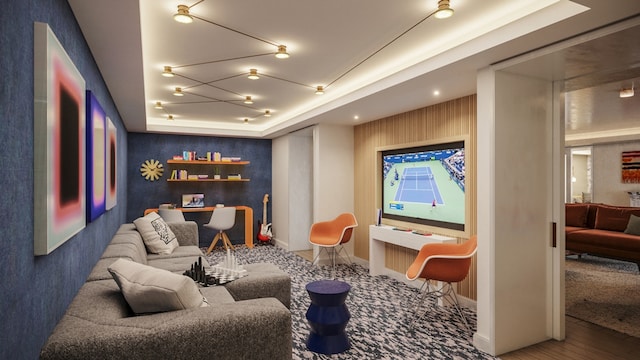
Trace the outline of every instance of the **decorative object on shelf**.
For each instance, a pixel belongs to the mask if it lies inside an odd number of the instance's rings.
[[[151,159],[149,160],[145,160],[140,169],[142,176],[147,180],[154,181],[159,179],[163,175],[164,169],[162,164],[157,160]]]

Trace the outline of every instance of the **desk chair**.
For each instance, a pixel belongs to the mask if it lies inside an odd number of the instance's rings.
[[[236,250],[224,231],[232,228],[235,224],[235,219],[236,207],[223,207],[221,208],[216,208],[213,212],[209,222],[203,226],[218,231],[214,237],[206,253],[208,255],[214,248],[220,238],[222,238],[225,249],[232,248],[230,249]]]
[[[467,277],[471,263],[471,259],[477,250],[477,238],[475,234],[463,244],[440,244],[432,243],[423,245],[416,258],[405,273],[407,279],[412,281],[421,278],[425,280],[414,302],[413,309],[414,314],[411,323],[411,327],[425,315],[426,311],[419,313],[419,309],[427,296],[432,295],[438,298],[446,299],[455,309],[467,329],[471,332],[469,325],[460,308],[456,293],[452,284],[463,280]],[[434,286],[430,281],[439,281],[443,283],[441,289]]]
[[[354,228],[358,226],[355,216],[351,213],[342,213],[332,220],[314,223],[311,227],[309,237],[309,242],[313,245],[319,246],[320,250],[311,263],[315,264],[323,249],[328,253],[332,263],[332,277],[335,274],[336,258],[343,250],[347,257],[350,264],[351,260],[343,245],[351,239]]]
[[[181,210],[177,209],[169,209],[159,208],[158,212],[161,218],[166,222],[184,222],[185,220],[184,216]]]

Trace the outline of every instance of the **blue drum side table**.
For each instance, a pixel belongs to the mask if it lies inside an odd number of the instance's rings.
[[[347,335],[345,331],[346,326],[351,316],[345,303],[347,297],[351,287],[348,283],[335,280],[320,280],[309,283],[305,286],[311,300],[311,304],[307,310],[306,317],[311,328],[311,331],[307,339],[307,348],[311,351],[328,355],[342,352],[350,349],[350,343]]]

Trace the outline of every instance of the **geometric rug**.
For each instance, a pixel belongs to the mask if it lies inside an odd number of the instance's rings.
[[[411,331],[409,327],[409,320],[412,314],[406,309],[419,290],[386,276],[370,277],[366,268],[355,264],[351,266],[337,265],[335,278],[350,284],[351,288],[346,303],[351,316],[346,329],[351,347],[343,353],[328,356],[309,351],[305,345],[310,329],[305,316],[311,301],[305,288],[306,284],[316,280],[331,279],[331,266],[314,266],[307,260],[280,247],[267,245],[257,246],[252,249],[236,245],[235,255],[239,264],[262,262],[273,263],[292,277],[291,302],[293,344],[293,359],[475,359],[496,359],[476,349],[472,343],[472,334],[468,332],[456,314],[447,308],[434,307],[434,300],[425,301],[425,306],[431,309]],[[222,250],[216,250],[207,256],[207,261],[213,265],[222,261],[226,253]],[[462,308],[471,329],[476,329],[476,315],[474,311]]]
[[[599,325],[616,331],[640,338],[640,274],[635,263],[614,260],[587,255],[582,255],[581,259],[567,257],[565,263],[566,315]]]

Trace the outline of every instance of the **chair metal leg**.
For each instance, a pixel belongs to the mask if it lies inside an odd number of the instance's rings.
[[[460,307],[458,299],[451,283],[444,283],[443,287],[439,289],[431,285],[429,280],[425,280],[418,293],[412,309],[413,317],[410,323],[410,329],[413,330],[416,322],[417,322],[429,311],[426,309],[422,312],[420,312],[420,308],[424,302],[428,295],[433,295],[436,299],[440,298],[447,299],[450,304],[454,307],[457,314],[461,319],[464,325],[469,332],[473,332],[472,331]]]
[[[463,313],[459,304],[458,298],[456,293],[453,289],[452,285],[450,283],[446,283],[448,284],[448,289],[447,293],[442,296],[448,296],[448,298],[453,301],[450,301],[453,305],[457,313],[463,322],[467,330],[471,333],[472,333],[472,331]]]

